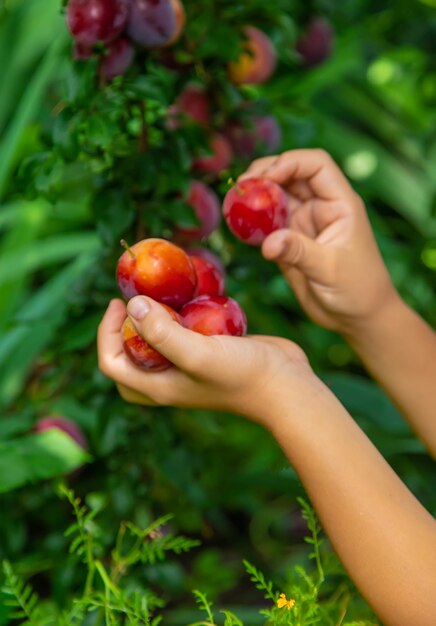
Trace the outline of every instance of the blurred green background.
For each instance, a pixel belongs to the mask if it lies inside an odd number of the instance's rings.
[[[79,423],[88,438],[92,460],[69,479],[77,493],[104,510],[100,519],[102,542],[110,545],[114,527],[126,518],[145,525],[157,516],[172,511],[176,530],[201,539],[204,546],[179,560],[154,566],[147,573],[149,582],[163,589],[171,600],[172,624],[186,623],[191,587],[201,587],[213,599],[248,607],[257,601],[246,580],[241,558],[250,558],[274,577],[285,577],[290,566],[306,554],[297,497],[304,490],[272,439],[258,427],[235,416],[167,409],[140,409],[124,403],[96,367],[95,331],[109,297],[118,296],[114,276],[119,236],[131,228],[131,214],[115,184],[99,203],[94,200],[106,166],[94,159],[89,168],[74,160],[73,130],[58,105],[67,97],[79,102],[87,72],[71,75],[70,44],[59,0],[4,0],[0,5],[0,383],[0,488],[1,492],[0,555],[12,561],[20,574],[31,579],[39,592],[62,605],[76,587],[75,565],[64,562],[68,543],[63,533],[70,520],[69,507],[59,500],[50,477],[61,476],[83,461],[80,451],[61,438],[36,451],[29,434],[38,418],[59,413]],[[333,155],[365,201],[383,255],[400,293],[429,323],[436,323],[435,284],[436,256],[436,1],[321,0],[308,2],[277,0],[269,23],[280,58],[279,71],[267,85],[247,91],[249,97],[263,99],[282,124],[282,149],[321,146]],[[305,349],[316,371],[324,378],[402,478],[431,513],[436,514],[435,465],[383,393],[368,378],[348,346],[337,336],[307,321],[275,267],[261,260],[259,252],[238,243],[225,231],[210,242],[226,261],[230,292],[246,309],[251,331],[291,337]],[[336,36],[333,56],[315,68],[302,68],[294,49],[296,39],[311,15],[325,15],[334,26]],[[86,110],[87,129],[105,153],[107,127],[91,129],[92,111]],[[257,2],[243,9],[256,20]],[[0,624],[8,624],[7,609],[0,609]],[[144,88],[149,97],[156,85],[151,80]],[[220,180],[217,189],[225,192],[227,180]],[[188,16],[197,3],[186,1]],[[169,103],[175,88],[168,79]]]

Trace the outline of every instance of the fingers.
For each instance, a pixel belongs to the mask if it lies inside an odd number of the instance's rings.
[[[290,228],[305,235],[310,238],[315,239],[318,234],[314,223],[312,211],[310,205],[309,207],[307,202],[305,204],[291,212],[290,223]]]
[[[253,177],[261,177],[265,176],[268,169],[277,161],[278,157],[277,155],[275,156],[269,156],[254,160],[243,175],[238,178],[238,181]]]
[[[209,343],[212,339],[186,329],[171,318],[170,314],[161,306],[151,299],[143,296],[137,296],[129,301],[127,309],[129,316],[142,337],[161,354],[180,369],[192,373],[201,372],[204,364],[210,356]]]
[[[241,178],[246,178],[252,176],[266,177],[284,186],[288,186],[296,181],[307,181],[316,196],[324,200],[339,200],[345,197],[355,197],[354,191],[340,169],[328,153],[320,149],[302,149],[300,150],[292,150],[275,157],[268,157],[254,161],[247,171]]]
[[[122,341],[120,331],[123,323],[127,315],[126,311],[126,307],[123,301],[118,299],[112,299],[105,313],[99,326],[97,341],[99,357],[109,355],[114,358],[123,351]]]
[[[291,230],[282,229],[271,233],[264,241],[262,247],[262,254],[268,260],[272,260],[278,263],[286,272],[286,269],[295,268],[301,271],[307,278],[318,282],[322,284],[328,284],[330,276],[332,275],[332,264],[333,258],[331,250],[306,236]]]
[[[98,354],[99,368],[103,374],[115,381],[122,397],[127,401],[147,405],[165,405],[173,403],[172,390],[176,389],[178,385],[182,383],[186,384],[186,376],[180,371],[173,367],[165,371],[153,372],[145,372],[134,365],[129,359],[124,351],[121,333],[121,327],[126,317],[126,306],[121,300],[114,300],[110,304],[103,318],[98,330]]]
[[[158,403],[153,400],[147,396],[117,382],[116,386],[120,395],[125,401],[129,403],[142,405],[147,406],[158,406]]]

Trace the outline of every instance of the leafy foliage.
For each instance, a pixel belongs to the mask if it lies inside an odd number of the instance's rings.
[[[264,602],[253,586],[280,578],[285,583],[270,590],[276,600],[280,589],[299,606],[318,612],[303,619],[318,620],[320,599],[357,625],[369,614],[320,540],[315,520],[303,506],[311,534],[309,551],[316,570],[307,575],[301,516],[297,502],[302,487],[272,440],[258,427],[232,416],[127,406],[98,371],[95,353],[96,329],[108,299],[118,295],[113,277],[121,236],[132,241],[150,235],[172,237],[176,224],[195,225],[195,216],[186,201],[193,157],[207,150],[208,134],[189,120],[174,132],[166,127],[167,110],[188,82],[205,86],[212,97],[213,128],[221,130],[228,120],[239,120],[239,105],[248,100],[256,114],[272,113],[278,118],[283,132],[282,148],[321,146],[331,152],[365,200],[379,244],[397,286],[407,301],[432,323],[436,323],[436,304],[433,288],[436,259],[435,241],[436,89],[434,59],[434,6],[416,1],[412,16],[408,6],[370,0],[302,3],[292,0],[240,3],[228,0],[186,0],[187,30],[173,50],[178,70],[165,66],[161,52],[142,52],[129,73],[100,89],[94,61],[73,63],[59,0],[18,0],[0,2],[0,93],[0,198],[0,407],[2,510],[9,512],[0,518],[0,555],[14,564],[7,585],[28,602],[19,580],[33,578],[45,612],[59,624],[68,623],[65,611],[75,596],[73,623],[81,623],[92,609],[130,621],[160,611],[159,597],[170,598],[171,623],[184,625],[198,618],[191,611],[190,589],[197,588],[216,606],[237,602],[214,619],[229,625],[243,622],[254,626],[268,619],[296,622],[297,610],[267,606],[269,617],[258,613]],[[278,334],[300,342],[314,365],[407,484],[432,513],[436,513],[434,465],[382,392],[368,379],[349,348],[337,336],[308,323],[279,273],[254,250],[236,242],[223,227],[206,242],[225,261],[230,294],[239,300],[248,314],[251,332]],[[38,440],[30,432],[37,419],[48,414],[66,415],[80,424],[89,441],[92,460],[68,478],[81,498],[71,537],[75,552],[65,563],[66,540],[59,530],[67,526],[69,513],[59,502],[48,479],[69,473],[87,459],[57,432]],[[267,85],[236,88],[228,82],[226,64],[241,52],[240,28],[250,22],[269,33],[280,55],[277,73]],[[335,51],[324,64],[310,69],[301,65],[294,44],[314,13],[328,17],[336,30]],[[203,548],[184,555],[194,540],[166,534],[169,520],[141,535],[170,509],[182,534],[200,536]],[[238,158],[220,178],[204,178],[221,196],[247,163]],[[97,585],[84,604],[79,593],[84,565]],[[258,578],[251,586],[240,562],[244,557],[257,566],[249,574]],[[0,624],[8,624],[10,610],[0,596]],[[123,547],[111,558],[115,527]],[[121,596],[114,593],[114,576],[127,584]],[[159,592],[146,596],[145,574]],[[124,577],[126,558],[135,561],[130,575]],[[177,560],[166,562],[167,552],[181,552]],[[53,442],[35,451],[35,441]],[[19,601],[12,610],[24,611]]]
[[[165,601],[150,589],[133,587],[127,582],[134,567],[143,562],[152,564],[166,556],[162,553],[161,532],[172,516],[166,516],[154,522],[143,530],[130,523],[121,524],[110,557],[98,558],[99,535],[98,531],[97,508],[90,511],[70,489],[60,484],[59,494],[68,500],[74,512],[75,521],[64,534],[72,538],[70,554],[79,556],[87,571],[82,596],[73,599],[71,606],[60,613],[56,607],[41,602],[30,586],[16,574],[8,561],[3,562],[5,578],[3,591],[7,598],[7,605],[13,609],[9,616],[12,621],[24,619],[29,626],[45,626],[51,624],[67,624],[72,626],[86,623],[85,615],[95,615],[96,619],[104,619],[104,624],[136,626],[148,624],[159,625],[165,617],[161,610],[165,605]],[[266,619],[265,626],[297,625],[304,626],[319,623],[329,626],[343,620],[347,612],[346,604],[338,602],[339,595],[347,593],[346,603],[350,601],[351,594],[346,583],[334,591],[335,601],[320,600],[314,578],[322,566],[320,561],[312,573],[300,565],[295,567],[298,579],[292,587],[293,598],[286,601],[289,606],[281,606],[278,601],[279,593],[273,591],[273,583],[266,580],[264,574],[253,565],[245,561],[244,565],[255,587],[262,591],[273,608],[260,610],[260,615]],[[212,603],[202,591],[194,590],[194,596],[199,610],[207,615],[205,620],[192,623],[188,626],[217,626]],[[310,540],[318,556],[320,547],[319,526],[313,511],[306,501],[300,499],[304,512],[312,527]],[[176,554],[196,546],[199,542],[169,535]],[[244,626],[244,622],[231,610],[221,610],[224,619],[224,626]],[[126,534],[129,529],[132,541],[126,551]],[[149,547],[144,555],[144,542]],[[343,623],[347,626],[352,626],[353,622]],[[371,624],[361,621],[362,626]]]
[[[6,605],[14,609],[10,616],[12,620],[13,618],[18,620],[25,619],[27,624],[33,625],[38,623],[36,613],[36,606],[38,602],[38,597],[33,591],[30,585],[27,585],[15,575],[9,562],[4,560],[3,569],[5,577],[5,586],[3,591],[8,597],[8,601],[6,601]]]
[[[63,473],[67,473],[77,468],[89,460],[89,456],[69,437],[56,429],[47,432],[30,435],[16,440],[6,441],[0,444],[0,492],[4,492],[21,486],[29,482],[55,477]]]

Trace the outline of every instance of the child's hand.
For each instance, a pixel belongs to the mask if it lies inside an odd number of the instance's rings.
[[[237,337],[219,336],[207,337],[184,328],[172,320],[168,313],[155,301],[144,297],[136,297],[129,302],[127,311],[123,301],[115,300],[111,302],[99,327],[98,340],[99,365],[102,372],[115,381],[123,398],[133,403],[226,410],[242,414],[269,427],[268,419],[272,418],[274,401],[279,397],[286,396],[286,402],[297,402],[300,407],[305,402],[305,395],[317,393],[322,384],[314,375],[304,354],[298,346],[286,340],[273,337]],[[134,366],[123,351],[121,328],[127,312],[141,335],[176,366],[164,371],[147,373]],[[148,306],[148,311],[141,312],[141,305]]]
[[[278,156],[267,157],[254,161],[242,178],[255,177],[264,177],[272,180],[283,186],[289,192],[292,211],[290,229],[277,231],[268,236],[263,244],[262,251],[266,258],[277,262],[308,315],[317,323],[327,328],[346,333],[367,320],[395,296],[395,291],[374,239],[362,200],[354,191],[332,158],[322,150],[293,150]]]

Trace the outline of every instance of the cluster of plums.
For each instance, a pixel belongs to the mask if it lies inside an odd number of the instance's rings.
[[[162,239],[152,238],[141,241],[130,247],[123,242],[126,250],[119,259],[117,267],[117,279],[122,295],[128,300],[137,295],[148,296],[164,306],[175,322],[193,331],[206,335],[225,335],[242,336],[246,333],[247,325],[245,314],[237,302],[231,298],[225,296],[225,280],[224,271],[218,258],[207,249],[199,248],[185,250],[171,242]],[[286,227],[289,221],[289,208],[288,197],[280,186],[266,179],[248,178],[233,186],[224,199],[223,214],[232,232],[241,240],[251,245],[260,245],[267,235],[279,228]],[[122,329],[124,350],[133,363],[144,370],[157,371],[168,368],[171,364],[139,335],[129,317],[125,319]],[[206,213],[202,219],[209,219]]]
[[[168,118],[167,125],[169,129],[176,129],[185,121],[191,121],[202,127],[207,133],[209,142],[207,154],[195,157],[192,163],[193,171],[213,177],[218,175],[224,170],[228,168],[234,156],[240,157],[247,160],[253,158],[258,150],[269,153],[275,152],[281,144],[281,129],[275,117],[271,115],[260,115],[253,111],[253,107],[248,102],[244,102],[235,112],[237,119],[229,119],[220,130],[216,130],[213,125],[210,97],[206,90],[197,83],[188,83],[184,88],[168,111]]]
[[[128,70],[134,56],[134,45],[147,49],[164,48],[172,45],[177,41],[184,29],[186,18],[184,7],[181,0],[69,0],[67,7],[67,24],[74,41],[74,55],[76,59],[87,59],[93,55],[97,44],[105,44],[108,53],[102,58],[100,70],[101,76],[107,81]],[[262,83],[269,79],[274,72],[276,65],[276,54],[272,42],[264,32],[253,26],[246,25],[243,32],[245,39],[244,50],[239,59],[229,65],[229,79],[236,84],[255,84]],[[327,20],[315,17],[297,42],[297,50],[306,65],[317,65],[330,55],[333,41],[333,31]]]
[[[175,322],[203,335],[230,335],[241,336],[246,333],[247,325],[245,315],[238,303],[232,299],[224,296],[225,280],[223,270],[219,262],[212,253],[204,249],[186,251],[173,243],[162,239],[150,238],[139,242],[126,250],[119,260],[117,268],[117,279],[122,295],[127,299],[140,295],[149,296],[165,307]],[[159,371],[170,366],[169,361],[146,342],[137,332],[131,321],[128,317],[122,327],[123,344],[126,353],[133,363],[144,370]]]
[[[183,31],[186,20],[185,11],[181,0],[70,0],[67,6],[67,24],[74,41],[74,55],[76,59],[86,59],[93,55],[96,44],[104,44],[107,48],[107,54],[103,59],[101,65],[101,75],[108,80],[125,72],[132,62],[134,54],[134,45],[148,49],[165,48],[175,43]],[[244,30],[245,41],[243,53],[237,61],[229,65],[229,77],[236,84],[255,84],[264,82],[272,75],[276,66],[276,56],[274,48],[267,35],[253,26],[246,26]]]
[[[134,45],[147,49],[160,48],[172,45],[182,33],[185,23],[185,12],[181,0],[69,0],[67,7],[67,25],[74,41],[74,58],[83,60],[89,58],[94,54],[97,44],[104,44],[108,52],[102,58],[100,66],[101,77],[106,80],[110,80],[116,76],[125,73],[132,63],[134,56]]]
[[[98,53],[100,65],[100,79],[105,83],[126,72],[132,63],[136,49],[162,49],[172,45],[177,41],[184,29],[186,18],[182,0],[69,0],[67,7],[67,24],[74,41],[74,58],[84,60]],[[169,129],[178,128],[186,119],[190,119],[203,127],[208,133],[208,149],[206,154],[193,158],[193,171],[210,175],[217,175],[228,168],[234,155],[249,160],[261,147],[263,152],[273,153],[279,148],[281,141],[281,130],[274,116],[261,116],[250,111],[249,103],[243,103],[239,110],[235,111],[236,119],[231,119],[218,131],[213,128],[209,94],[198,84],[188,83],[168,111],[167,125]],[[242,30],[243,42],[241,56],[228,66],[228,79],[236,85],[259,84],[268,80],[276,70],[277,58],[274,45],[264,32],[252,25],[246,25]],[[333,33],[330,25],[325,19],[315,18],[297,42],[297,49],[305,65],[315,65],[325,59],[331,52]]]

